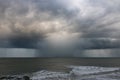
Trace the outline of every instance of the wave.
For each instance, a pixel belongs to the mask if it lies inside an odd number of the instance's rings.
[[[21,78],[22,80],[23,76],[27,76],[32,80],[119,80],[120,78],[120,68],[116,67],[104,67],[88,66],[76,66],[70,65],[72,66],[68,66],[66,67],[71,69],[68,73],[64,72],[58,72],[43,70],[31,73],[29,73],[18,75],[3,75],[0,77],[9,78],[7,77],[11,78],[9,77],[14,78],[11,80],[15,80],[19,78]]]

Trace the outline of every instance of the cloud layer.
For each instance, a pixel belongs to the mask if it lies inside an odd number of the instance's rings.
[[[80,51],[78,52],[81,53],[85,50],[103,49],[107,49],[120,48],[120,39],[119,41],[120,35],[120,27],[119,29],[120,21],[120,14],[119,16],[120,10],[120,1],[116,0],[64,0],[16,0],[0,0],[0,47],[3,48],[30,48],[39,49],[38,52],[46,53],[46,55],[52,55],[49,53],[60,53],[55,56],[59,56],[62,54],[67,55],[75,53],[76,51]]]

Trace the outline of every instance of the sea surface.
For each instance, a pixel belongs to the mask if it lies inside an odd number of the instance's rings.
[[[57,71],[64,72],[68,72],[72,69],[65,67],[68,66],[72,65],[77,66],[91,66],[106,67],[120,67],[120,59],[118,58],[1,58],[0,61],[0,74],[15,74],[30,73],[42,70]]]
[[[25,76],[30,76],[28,77],[32,80],[120,80],[120,59],[118,58],[1,58],[0,61],[0,78],[6,77],[11,78],[9,77],[14,78],[11,80],[16,80],[16,78],[22,79],[24,75]],[[3,80],[8,80],[6,79],[5,79]]]

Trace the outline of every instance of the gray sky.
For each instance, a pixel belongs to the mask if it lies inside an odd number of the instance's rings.
[[[120,26],[119,28],[120,22],[120,1],[118,0],[0,0],[0,48],[1,56],[8,55],[7,52],[11,53],[11,55],[9,53],[9,56],[22,56],[24,53],[26,54],[31,52],[30,50],[32,50],[32,54],[28,54],[28,56],[32,55],[42,57],[67,57],[65,56],[74,57],[89,56],[89,54],[94,52],[94,54],[90,56],[92,57],[95,53],[97,57],[98,56],[102,55],[104,58],[104,54],[106,56],[117,56],[118,58],[120,51],[119,52],[120,44]],[[12,55],[12,51],[17,52],[13,55]],[[21,51],[18,54],[17,51]]]

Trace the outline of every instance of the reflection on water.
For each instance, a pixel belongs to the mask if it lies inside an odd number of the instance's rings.
[[[32,72],[43,70],[56,71],[60,71],[69,72],[70,70],[71,69],[65,67],[70,65],[83,66],[101,66],[105,67],[103,66],[108,67],[119,67],[120,65],[120,59],[113,59],[107,58],[109,59],[102,58],[104,59],[100,58],[89,58],[83,59],[85,58],[81,59],[83,58],[12,58],[6,59],[8,58],[2,58],[4,59],[0,59],[0,74],[19,74],[23,73]]]

